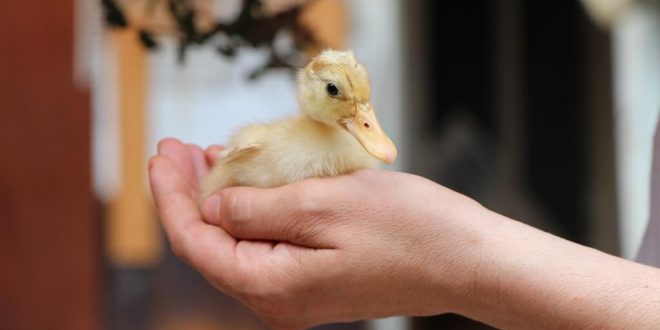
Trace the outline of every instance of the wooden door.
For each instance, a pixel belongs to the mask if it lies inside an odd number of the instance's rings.
[[[91,329],[99,327],[99,262],[98,225],[93,219],[93,202],[90,180],[90,123],[88,94],[73,85],[73,67],[74,0],[42,1],[11,1],[5,3],[0,11],[0,151],[0,329]]]

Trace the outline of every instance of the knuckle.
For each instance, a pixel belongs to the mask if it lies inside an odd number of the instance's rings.
[[[309,194],[298,194],[295,198],[295,202],[298,207],[298,211],[302,214],[307,215],[314,215],[320,213],[322,209],[322,206],[319,199],[317,195]]]
[[[234,188],[234,189],[221,192],[221,196],[222,204],[220,208],[220,220],[223,225],[228,226],[225,229],[233,230],[240,229],[240,224],[250,219],[252,213],[252,203],[249,194],[243,194],[241,188]]]
[[[306,216],[314,216],[323,213],[325,209],[325,204],[323,199],[321,196],[322,191],[315,185],[306,184],[308,185],[302,185],[293,190],[290,198],[293,205],[295,206],[297,213]]]

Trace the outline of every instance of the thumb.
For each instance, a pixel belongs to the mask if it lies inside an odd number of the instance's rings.
[[[308,247],[329,247],[322,236],[326,229],[331,207],[317,195],[305,194],[305,190],[300,184],[268,189],[241,187],[226,188],[208,197],[202,204],[202,215],[207,222],[220,226],[236,238],[252,240],[265,240],[284,241]]]

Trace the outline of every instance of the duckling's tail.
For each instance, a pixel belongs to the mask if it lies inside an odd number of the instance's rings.
[[[213,193],[220,189],[238,184],[240,181],[236,179],[235,174],[236,169],[247,160],[248,160],[262,150],[263,146],[259,144],[249,144],[232,148],[223,151],[220,156],[215,165],[206,177],[202,180],[200,189],[201,193],[199,203]]]
[[[212,169],[202,180],[200,185],[200,189],[199,204],[200,204],[209,196],[215,192],[223,188],[231,186],[232,178],[230,171],[224,165],[222,161],[216,164]]]

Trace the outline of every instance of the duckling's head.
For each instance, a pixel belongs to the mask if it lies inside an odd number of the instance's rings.
[[[395,160],[397,153],[396,148],[391,140],[383,131],[376,117],[370,98],[370,85],[367,70],[357,62],[351,51],[342,51],[326,50],[311,61],[304,69],[300,70],[298,77],[298,98],[303,113],[314,120],[333,127],[339,127],[349,132],[372,156],[387,163],[391,163]]]

